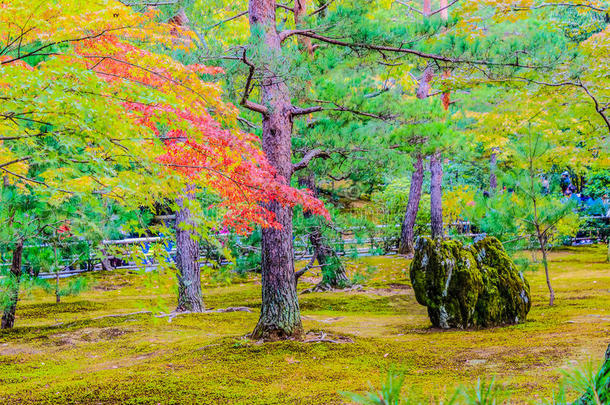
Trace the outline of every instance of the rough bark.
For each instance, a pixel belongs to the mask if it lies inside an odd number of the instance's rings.
[[[307,0],[294,0],[294,7],[293,9],[295,25],[298,27],[302,22],[303,18],[306,16]],[[299,36],[298,40],[300,45],[305,49],[310,56],[313,55],[313,47],[310,38],[306,37]]]
[[[176,312],[188,311],[191,312],[202,312],[204,308],[202,297],[199,258],[199,246],[191,211],[188,206],[188,202],[195,198],[194,191],[192,186],[187,186],[184,196],[176,201],[180,209],[176,213],[175,223],[176,237],[176,261],[178,284],[178,301]]]
[[[440,7],[439,7],[441,11],[440,12],[441,18],[445,21],[449,20],[448,19],[448,1],[446,0],[440,0]]]
[[[443,174],[441,156],[441,152],[435,152],[430,158],[431,185],[430,186],[431,208],[431,234],[432,238],[443,238],[443,228],[442,205],[442,178]]]
[[[346,274],[346,270],[335,250],[328,244],[319,226],[315,225],[308,230],[309,234],[309,240],[313,249],[313,254],[321,269],[322,275],[322,279],[320,283],[313,288],[313,291],[325,291],[338,288],[344,288],[350,285],[350,281]],[[314,196],[318,196],[314,174],[299,177],[299,184],[308,188],[313,192]],[[306,211],[303,216],[309,218],[313,215]]]
[[[423,165],[423,155],[418,155],[414,166],[414,170],[411,177],[411,181],[408,202],[404,218],[402,223],[400,240],[398,252],[399,254],[408,255],[414,254],[414,228],[418,211],[421,195],[424,174]]]
[[[423,99],[428,97],[431,85],[431,81],[434,76],[434,70],[432,65],[428,65],[422,74],[422,77],[420,78],[418,88],[416,92],[417,99]]]
[[[23,240],[19,240],[13,250],[11,267],[10,270],[10,277],[13,279],[10,285],[9,298],[9,304],[4,310],[1,322],[0,329],[6,329],[13,328],[15,319],[16,308],[19,295],[19,288],[22,271]]]
[[[431,12],[431,0],[423,0],[423,5],[422,12],[424,19],[426,19],[430,16]]]
[[[271,201],[265,207],[275,214],[276,221],[281,225],[281,229],[265,228],[262,232],[262,301],[260,318],[251,336],[256,339],[273,340],[291,338],[301,338],[303,331],[297,294],[293,257],[292,232],[292,209]],[[276,29],[276,2],[272,0],[249,0],[249,18],[251,33],[257,41],[261,41],[264,68],[260,82],[262,104],[266,110],[263,114],[262,131],[262,146],[268,160],[278,173],[287,183],[292,173],[291,150],[292,120],[292,107],[288,88],[275,71],[282,62],[281,41]],[[262,31],[262,38],[257,37]]]

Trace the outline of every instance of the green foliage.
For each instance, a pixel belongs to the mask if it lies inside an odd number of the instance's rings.
[[[610,195],[610,169],[603,170],[595,170],[590,173],[587,177],[587,182],[584,191],[585,194],[590,196],[593,198],[598,198],[606,196],[607,202]]]
[[[610,397],[610,361],[606,360],[599,371],[593,367],[591,360],[582,366],[568,371],[563,371],[564,377],[557,392],[551,402],[542,402],[551,405],[562,405],[569,403],[576,405],[605,405]],[[343,396],[357,404],[368,405],[422,405],[423,402],[409,399],[409,387],[405,387],[405,375],[389,370],[381,384],[381,390],[377,391],[371,386],[370,391],[363,394],[339,391]],[[493,379],[489,383],[479,378],[473,386],[461,386],[455,389],[453,393],[442,399],[437,400],[436,405],[498,405],[511,403],[509,392],[502,387],[497,385]],[[574,402],[569,402],[566,397],[566,386],[584,395]]]
[[[360,269],[356,270],[353,274],[351,281],[353,285],[362,285],[367,283],[378,270],[377,266],[372,266],[368,265],[364,271]]]
[[[371,391],[363,395],[355,393],[339,391],[341,394],[355,403],[366,405],[405,405],[408,403],[406,399],[402,398],[401,393],[404,384],[405,378],[404,374],[399,374],[391,371],[386,374],[386,381],[382,381],[381,390],[376,392],[374,391],[371,385]]]

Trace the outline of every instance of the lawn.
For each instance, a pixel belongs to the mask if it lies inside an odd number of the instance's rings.
[[[444,331],[431,328],[425,308],[416,303],[408,278],[409,261],[399,257],[371,257],[348,261],[349,273],[367,274],[366,269],[376,267],[361,290],[304,294],[300,298],[305,331],[324,332],[327,340],[350,340],[354,343],[298,342],[259,343],[246,337],[256,324],[260,302],[260,281],[257,276],[234,280],[230,285],[215,285],[209,274],[204,275],[204,301],[209,309],[242,306],[252,308],[252,312],[190,314],[159,318],[145,311],[169,308],[174,298],[170,275],[132,274],[125,272],[95,273],[89,291],[55,304],[54,298],[40,291],[22,292],[14,330],[0,332],[0,403],[165,404],[216,403],[273,404],[338,404],[346,402],[338,391],[361,391],[377,386],[390,368],[406,374],[405,392],[427,404],[435,402],[460,384],[474,384],[479,378],[496,383],[510,391],[512,403],[528,403],[551,398],[561,378],[561,372],[589,361],[599,362],[610,340],[610,267],[605,261],[607,247],[600,245],[552,252],[550,266],[557,297],[555,307],[549,307],[544,274],[541,270],[526,273],[532,289],[533,307],[525,324],[481,330]],[[309,274],[298,287],[302,290],[316,281],[315,274]]]

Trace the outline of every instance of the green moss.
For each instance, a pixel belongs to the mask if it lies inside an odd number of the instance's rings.
[[[101,318],[107,315],[124,314],[150,308],[159,298],[166,301],[170,310],[174,301],[172,279],[161,278],[157,288],[145,286],[146,274],[101,273],[95,276],[103,286],[65,300],[63,308],[82,308],[82,312],[43,310],[54,306],[53,298],[36,291],[19,303],[17,329],[0,333],[0,404],[90,404],[191,404],[285,404],[304,403],[341,404],[345,401],[336,391],[367,391],[392,367],[406,374],[405,388],[414,400],[427,404],[459,385],[492,378],[509,389],[514,403],[530,403],[534,392],[540,400],[551,397],[560,377],[560,369],[588,358],[601,359],[607,343],[610,274],[605,260],[606,246],[551,253],[557,305],[549,309],[543,272],[529,274],[532,306],[527,322],[500,328],[442,331],[431,328],[425,308],[417,303],[412,289],[404,271],[409,262],[400,257],[368,258],[348,263],[349,273],[362,266],[377,265],[378,271],[363,291],[310,294],[300,296],[305,330],[322,330],[332,334],[351,336],[355,344],[281,342],[260,344],[245,338],[257,323],[260,298],[260,280],[256,275],[241,283],[217,288],[205,277],[204,299],[209,308],[241,305],[245,301],[255,312],[191,314],[174,318],[172,322],[146,314]]]
[[[427,307],[429,316],[433,325],[446,329],[451,327],[466,328],[473,326],[488,326],[515,323],[525,320],[531,306],[530,289],[524,277],[520,274],[500,243],[496,238],[488,237],[470,246],[463,246],[461,242],[453,240],[434,240],[427,238],[419,238],[416,244],[416,253],[411,266],[410,273],[418,302]]]

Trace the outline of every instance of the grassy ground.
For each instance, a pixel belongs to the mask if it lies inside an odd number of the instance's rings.
[[[260,303],[260,281],[255,277],[224,286],[213,286],[205,275],[204,299],[209,308],[248,305],[254,312],[213,313],[181,316],[169,321],[146,313],[112,317],[105,316],[147,310],[172,303],[171,278],[126,274],[96,274],[93,288],[77,297],[66,298],[60,304],[36,291],[25,295],[19,305],[15,330],[0,333],[0,404],[42,403],[201,404],[231,403],[258,404],[332,404],[345,403],[338,390],[360,391],[375,386],[390,367],[406,373],[405,391],[429,404],[459,384],[474,384],[479,377],[495,381],[510,390],[514,403],[525,403],[551,397],[560,377],[560,371],[591,358],[598,362],[610,340],[610,269],[605,260],[605,246],[570,249],[552,254],[551,273],[557,293],[556,306],[548,307],[543,271],[526,274],[532,286],[533,306],[526,324],[485,330],[443,331],[430,328],[425,309],[416,303],[408,279],[408,261],[401,258],[366,258],[349,263],[350,272],[366,273],[368,265],[379,268],[361,291],[305,294],[300,297],[305,329],[352,337],[354,344],[284,342],[260,344],[243,337],[254,328]],[[306,288],[315,278],[309,277],[299,288]]]

